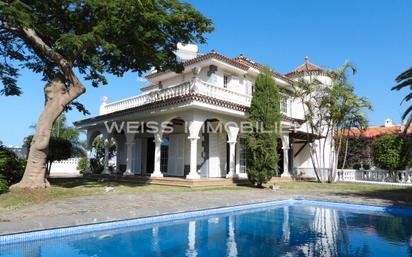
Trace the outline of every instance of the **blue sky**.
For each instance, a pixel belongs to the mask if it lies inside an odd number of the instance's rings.
[[[348,59],[358,67],[358,72],[352,79],[357,94],[368,98],[374,107],[373,111],[367,113],[371,125],[382,125],[384,119],[389,117],[399,124],[402,112],[406,107],[399,104],[406,91],[394,92],[390,90],[396,76],[412,65],[412,36],[410,22],[410,14],[412,10],[412,1],[375,1],[369,0],[333,1],[321,0],[307,1],[299,0],[277,1],[262,1],[194,0],[189,2],[204,14],[214,21],[215,31],[208,35],[208,44],[200,46],[200,50],[204,53],[213,49],[230,57],[234,57],[242,53],[246,56],[259,62],[270,66],[281,73],[285,73],[293,69],[304,61],[304,57],[308,55],[311,62],[323,67],[336,68]],[[8,97],[0,96],[0,117],[3,123],[0,127],[0,141],[7,145],[21,145],[23,138],[33,131],[28,127],[35,123],[42,109],[43,101],[43,83],[39,76],[28,71],[23,71],[19,82],[25,93],[20,97]],[[112,101],[138,94],[140,86],[145,85],[138,80],[137,74],[129,73],[121,78],[109,76],[109,85],[94,89],[86,81],[87,93],[78,99],[90,110],[92,116],[97,115],[101,96],[106,95]],[[72,111],[67,114],[69,122],[81,119],[85,117],[76,111]]]

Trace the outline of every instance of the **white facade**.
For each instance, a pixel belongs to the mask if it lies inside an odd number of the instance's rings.
[[[99,116],[75,122],[76,126],[87,130],[87,138],[89,146],[97,135],[102,134],[107,151],[111,140],[115,140],[117,148],[117,163],[115,172],[127,175],[150,175],[154,177],[171,176],[185,177],[190,179],[207,178],[246,177],[245,168],[245,153],[242,149],[242,135],[239,131],[242,123],[247,117],[247,112],[251,102],[254,82],[262,66],[242,56],[232,59],[213,52],[184,61],[184,71],[179,74],[171,71],[155,72],[146,76],[150,85],[142,88],[142,94],[108,104],[108,97],[103,97]],[[295,69],[295,73],[288,76],[273,73],[274,78],[281,89],[283,99],[281,107],[283,114],[280,152],[283,157],[280,166],[282,176],[301,175],[303,170],[311,177],[312,164],[309,155],[309,147],[305,142],[304,115],[302,105],[291,97],[292,89],[291,82],[302,74]],[[117,131],[108,131],[107,126],[112,126],[114,122],[121,128]],[[109,157],[107,154],[103,173],[110,173],[108,166]],[[215,128],[222,124],[224,128],[216,132],[204,128],[210,127]],[[328,78],[319,73],[319,78],[327,83]],[[91,158],[93,152],[91,147],[88,152]],[[154,126],[150,122],[157,122]],[[152,131],[153,127],[159,131]]]

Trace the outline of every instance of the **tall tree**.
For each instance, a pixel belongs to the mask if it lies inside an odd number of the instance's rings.
[[[392,90],[396,90],[398,91],[404,88],[408,88],[412,89],[412,67],[411,67],[397,76],[395,80],[398,84],[390,89]],[[406,123],[403,130],[407,131],[412,121],[412,105],[406,109],[402,116],[402,120],[406,119]],[[409,102],[412,98],[412,92],[409,92],[403,99],[401,103],[405,102]]]
[[[246,169],[248,178],[251,182],[259,187],[268,182],[278,170],[277,163],[278,163],[277,144],[277,139],[279,138],[280,120],[281,119],[279,90],[276,83],[272,77],[270,70],[266,68],[258,76],[255,83],[251,106],[249,112],[249,123],[254,126],[252,131],[246,135],[246,147],[250,158]]]
[[[66,117],[64,113],[62,113],[55,122],[53,126],[49,143],[47,159],[46,166],[46,178],[50,173],[51,168],[54,161],[58,161],[65,160],[69,158],[86,156],[83,145],[79,138],[80,134],[79,129],[68,125]],[[31,145],[33,139],[33,135],[27,136],[24,141],[24,145],[30,153]],[[34,130],[37,126],[33,126]]]
[[[211,21],[203,16],[189,4],[173,0],[33,0],[0,0],[0,52],[2,56],[0,63],[0,79],[3,85],[0,93],[7,96],[21,94],[22,90],[17,84],[19,69],[26,68],[37,73],[41,73],[46,84],[43,88],[45,97],[44,109],[38,120],[24,176],[18,187],[45,187],[49,185],[45,175],[45,167],[52,126],[55,121],[63,111],[74,107],[87,114],[85,107],[74,99],[87,91],[77,76],[90,81],[94,88],[101,84],[107,84],[105,73],[121,76],[129,70],[140,74],[152,68],[181,70],[182,66],[176,62],[174,52],[177,43],[205,42],[204,34],[212,31]]]
[[[335,179],[338,156],[341,150],[342,139],[339,135],[340,131],[347,129],[352,126],[365,126],[367,122],[362,111],[364,107],[369,109],[370,105],[366,99],[357,97],[354,93],[354,89],[348,79],[348,73],[350,70],[354,74],[356,69],[348,63],[345,63],[336,70],[324,71],[326,76],[330,77],[330,82],[326,84],[319,80],[315,76],[304,77],[295,83],[295,97],[301,102],[305,115],[305,123],[310,149],[311,147],[310,156],[313,168],[318,181],[321,182],[325,180],[331,183]],[[310,133],[320,140],[314,141],[309,138]]]

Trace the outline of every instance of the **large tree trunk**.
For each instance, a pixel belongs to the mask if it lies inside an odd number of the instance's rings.
[[[46,101],[44,109],[37,122],[34,136],[30,148],[30,150],[24,175],[21,181],[12,187],[25,188],[44,188],[49,186],[46,176],[46,166],[49,142],[50,140],[52,128],[55,121],[63,111],[65,106],[80,95],[85,92],[84,88],[72,74],[70,75],[74,77],[76,83],[67,89],[64,83],[64,78],[58,76],[54,79],[46,84],[44,90]]]

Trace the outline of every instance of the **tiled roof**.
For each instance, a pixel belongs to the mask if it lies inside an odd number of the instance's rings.
[[[236,59],[229,58],[223,55],[216,52],[216,51],[213,50],[209,52],[209,53],[201,55],[192,59],[183,62],[183,66],[187,66],[206,60],[210,58],[214,58],[221,61],[225,62],[243,70],[248,70],[250,66],[235,60]],[[164,73],[168,72],[170,71],[163,71],[161,72],[156,72],[146,75],[145,78],[149,79],[157,76]]]
[[[238,62],[249,66],[258,70],[260,70],[264,69],[265,66],[250,59],[249,59],[242,54],[237,57],[232,59]],[[272,75],[281,79],[289,81],[290,79],[283,75],[271,69],[270,72],[271,70]]]
[[[392,126],[387,127],[381,126],[371,126],[366,129],[367,130],[361,131],[357,128],[353,128],[348,131],[345,131],[344,134],[345,134],[352,137],[356,136],[360,136],[367,139],[371,139],[380,136],[388,134],[399,134],[403,131],[401,125],[394,125]],[[407,135],[412,135],[412,126],[407,130]]]
[[[292,77],[300,74],[304,72],[320,72],[324,71],[322,68],[316,65],[309,62],[309,59],[307,55],[305,58],[305,62],[293,70],[293,71],[286,74],[284,75],[287,77]]]

